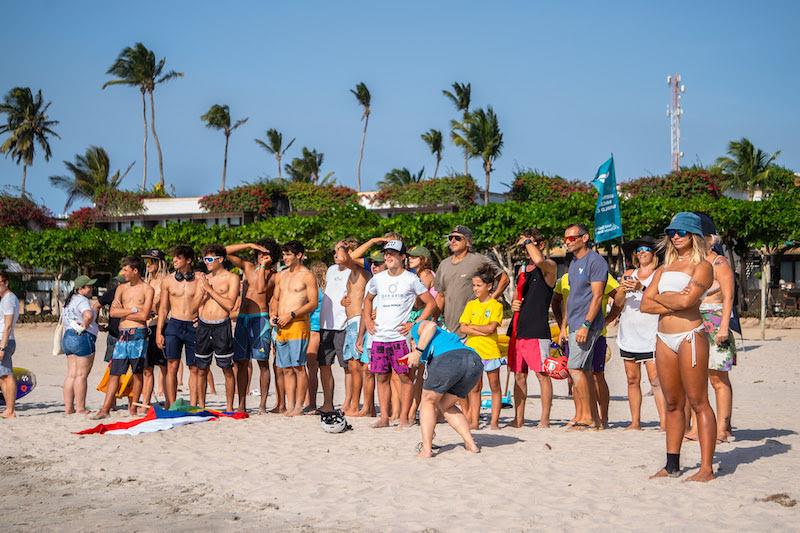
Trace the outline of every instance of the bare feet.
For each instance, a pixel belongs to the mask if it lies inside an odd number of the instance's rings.
[[[383,419],[379,419],[377,422],[372,425],[372,428],[382,428],[389,427],[390,423],[389,424],[389,420]]]
[[[294,410],[284,412],[284,416],[288,417],[292,417],[302,415],[303,411],[302,407],[297,406]]]
[[[287,412],[285,406],[279,404],[276,407],[269,411],[269,413],[280,414]]]
[[[567,427],[568,431],[580,431],[597,430],[601,429],[601,426],[595,424],[591,420],[587,422],[581,421],[576,421],[571,425],[568,424]]]
[[[701,468],[698,472],[686,479],[686,481],[703,482],[707,482],[713,480],[715,477],[713,472],[711,469],[705,470]]]
[[[265,407],[260,407],[257,414],[259,415],[263,415],[267,414],[267,411]]]
[[[428,450],[422,449],[417,455],[418,458],[422,458],[423,459],[428,458],[432,458],[433,454],[432,450]]]
[[[690,431],[684,435],[684,440],[687,441],[697,441],[698,439],[697,433]]]
[[[86,410],[88,409],[84,409],[82,410],[76,411],[77,414],[80,414],[85,415],[90,413],[92,411]]]
[[[625,431],[639,431],[642,429],[640,424],[631,422],[625,429]]]
[[[1,415],[0,413],[0,418],[6,419],[10,419],[17,418],[15,412],[4,411]]]
[[[665,469],[667,468],[663,468],[653,475],[651,475],[649,479],[655,479],[660,478],[671,477],[675,478],[680,476],[680,472],[670,473]]]
[[[101,411],[98,411],[96,414],[90,417],[91,420],[100,420],[105,419],[109,417],[109,414]]]
[[[358,417],[373,417],[373,419],[376,415],[375,409],[373,408],[370,409],[364,408],[355,415]]]
[[[468,452],[477,454],[481,451],[479,446],[477,446],[474,442],[472,443],[465,443],[465,448]]]
[[[548,419],[548,421],[540,420],[535,426],[536,428],[543,429],[550,428],[550,424]]]
[[[497,424],[491,424],[489,429],[492,430],[499,430],[501,429],[499,425]]]
[[[519,420],[515,419],[508,425],[515,428],[520,428],[524,426],[524,420]]]

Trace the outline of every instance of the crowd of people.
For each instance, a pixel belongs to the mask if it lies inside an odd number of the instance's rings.
[[[266,413],[269,390],[274,389],[275,405],[270,412],[290,416],[334,411],[334,364],[344,368],[344,415],[377,417],[374,427],[421,425],[420,457],[432,457],[435,425],[442,417],[459,433],[468,451],[480,451],[470,433],[479,427],[484,372],[490,389],[489,429],[499,430],[502,400],[501,367],[514,374],[514,415],[510,426],[523,427],[528,396],[528,373],[534,372],[542,394],[538,427],[549,427],[554,385],[544,366],[556,339],[566,355],[575,416],[565,425],[575,432],[608,427],[609,390],[604,374],[607,357],[606,326],[619,319],[617,342],[627,378],[632,431],[641,429],[641,368],[644,364],[662,429],[666,434],[666,464],[656,477],[680,474],[680,449],[685,440],[699,440],[702,456],[701,468],[690,479],[713,479],[711,463],[716,443],[730,438],[732,393],[728,375],[737,355],[731,332],[734,280],[730,265],[717,250],[718,238],[712,221],[703,214],[685,212],[675,215],[661,240],[645,236],[628,243],[634,266],[614,279],[604,258],[593,249],[589,230],[578,222],[566,228],[562,239],[572,262],[560,278],[557,264],[547,256],[549,236],[534,228],[522,233],[517,243],[522,263],[516,276],[507,352],[501,349],[499,331],[504,319],[503,295],[510,282],[508,275],[488,258],[472,250],[472,230],[459,224],[447,236],[448,255],[434,272],[431,252],[422,246],[409,247],[401,235],[393,232],[360,244],[349,237],[334,244],[332,266],[314,260],[306,266],[306,250],[300,241],[279,244],[270,238],[256,243],[205,246],[200,257],[203,268],[196,268],[195,250],[183,244],[171,250],[172,270],[163,251],[154,249],[123,259],[118,278],[95,303],[91,300],[96,280],[79,275],[63,309],[61,345],[68,361],[64,387],[65,411],[105,419],[115,407],[120,378],[131,376],[129,415],[140,416],[156,397],[167,408],[177,400],[184,365],[189,371],[189,402],[205,408],[214,362],[224,377],[226,410],[247,412],[254,359],[257,363],[258,413]],[[6,321],[0,331],[0,384],[6,398],[13,398],[13,331],[19,307],[4,274],[0,273],[0,309]],[[103,406],[93,414],[86,407],[87,382],[97,349],[98,317],[102,307],[109,308],[105,354],[109,374]],[[709,378],[716,396],[716,416],[707,398]],[[12,400],[2,416],[15,416]],[[317,406],[318,388],[322,388],[322,404]]]

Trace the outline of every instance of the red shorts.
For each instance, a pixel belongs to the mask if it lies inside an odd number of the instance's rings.
[[[515,373],[527,373],[529,370],[535,372],[539,373],[543,372],[543,363],[549,354],[551,339],[523,339],[517,338],[513,357],[509,357],[509,369]]]

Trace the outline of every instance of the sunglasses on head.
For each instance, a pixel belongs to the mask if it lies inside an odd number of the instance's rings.
[[[570,243],[575,241],[584,235],[586,234],[582,233],[581,234],[570,236],[565,236],[564,239],[565,242]]]
[[[667,235],[670,239],[674,237],[675,237],[676,233],[681,238],[685,237],[690,233],[686,230],[680,229],[669,229],[665,231]]]
[[[210,264],[214,262],[216,260],[221,258],[218,256],[205,256],[207,257],[203,257],[203,261],[208,264]]]
[[[652,252],[653,251],[651,247],[645,246],[641,246],[636,248],[635,253],[650,252]]]
[[[449,235],[448,238],[449,241],[453,241],[460,242],[462,241],[464,237],[459,235]]]

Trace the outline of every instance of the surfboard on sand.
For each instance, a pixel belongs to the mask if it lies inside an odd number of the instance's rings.
[[[18,367],[13,367],[13,373],[16,380],[16,399],[18,400],[29,394],[36,387],[36,377],[32,372],[24,368]],[[0,393],[0,406],[5,405],[6,401],[1,390]]]

